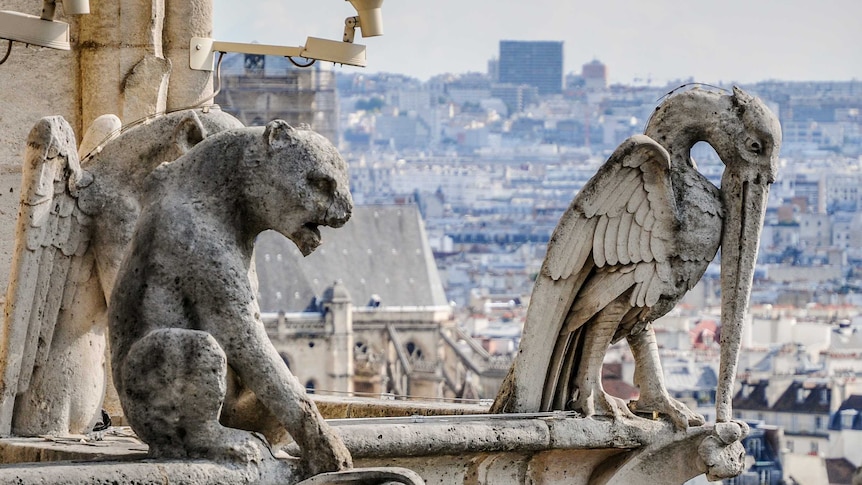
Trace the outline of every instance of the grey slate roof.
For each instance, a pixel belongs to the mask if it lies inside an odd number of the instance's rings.
[[[667,390],[674,392],[706,391],[715,389],[717,382],[717,376],[715,371],[709,364],[699,363],[690,363],[685,360],[681,360],[673,359],[663,363],[665,383]]]
[[[830,485],[851,485],[856,468],[847,458],[826,458],[825,463],[828,479]]]
[[[306,310],[313,299],[322,297],[324,290],[338,280],[343,282],[351,296],[354,306],[365,306],[374,295],[378,295],[382,306],[435,306],[448,304],[418,209],[415,205],[356,206],[350,221],[340,229],[320,227],[323,244],[308,257],[303,258],[292,242],[279,234],[269,231],[258,236],[255,258],[260,286],[259,291],[261,311],[266,312],[294,312]]]
[[[834,430],[850,429],[857,430],[862,430],[862,395],[857,395],[853,394],[844,401],[836,412],[831,417],[829,429]]]
[[[830,408],[831,390],[825,382],[807,386],[797,380],[790,384],[782,395],[777,400],[773,406],[773,411],[786,412],[792,412],[814,414],[829,414]]]
[[[769,383],[768,381],[764,380],[754,384],[750,384],[743,382],[741,388],[734,397],[732,401],[732,408],[742,410],[770,410],[766,393],[766,389]]]

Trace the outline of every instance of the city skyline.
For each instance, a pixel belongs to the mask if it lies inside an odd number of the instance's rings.
[[[666,0],[634,3],[626,0],[610,0],[582,5],[562,0],[537,0],[528,6],[511,0],[482,0],[471,2],[469,10],[452,0],[413,2],[389,0],[383,6],[385,36],[356,40],[368,46],[368,68],[336,67],[337,72],[388,72],[405,74],[424,80],[441,73],[485,72],[488,60],[498,56],[500,40],[547,40],[564,42],[564,73],[580,72],[581,65],[597,58],[608,66],[611,83],[663,85],[669,81],[692,78],[699,82],[753,82],[770,79],[791,80],[839,80],[862,79],[862,64],[858,46],[862,44],[862,30],[853,25],[862,14],[862,3],[854,0],[825,0],[812,9],[810,1],[790,0],[781,3],[780,11],[765,1],[727,0],[719,10],[713,3]],[[214,36],[220,40],[301,46],[307,36],[340,39],[345,17],[356,14],[347,1],[254,0],[241,3],[215,0]]]

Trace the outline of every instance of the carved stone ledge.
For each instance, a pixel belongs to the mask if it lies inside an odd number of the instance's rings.
[[[666,421],[628,420],[614,421],[602,418],[578,418],[566,413],[545,413],[541,415],[464,415],[330,420],[360,467],[400,467],[415,471],[429,483],[522,484],[529,478],[548,484],[578,483],[596,485],[639,483],[682,483],[705,472],[710,479],[733,476],[742,471],[744,451],[740,442],[748,428],[735,422],[689,428],[678,432]],[[124,473],[144,483],[164,483],[151,477],[167,476],[174,480],[209,480],[221,483],[298,483],[295,460],[268,458],[248,464],[227,465],[204,461],[156,461],[143,459],[145,446],[129,440],[87,444],[44,440],[40,447],[37,439],[0,439],[0,456],[6,461],[113,460],[109,462],[62,464],[38,467],[31,463],[0,467],[0,482],[41,480],[45,483],[90,483],[94,481],[115,479]]]

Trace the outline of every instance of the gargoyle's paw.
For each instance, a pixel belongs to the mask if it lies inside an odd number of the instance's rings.
[[[351,455],[341,440],[333,435],[328,435],[323,434],[313,445],[309,446],[302,450],[302,460],[309,475],[315,475],[320,473],[336,471],[352,468],[353,464]]]
[[[213,421],[200,424],[193,432],[180,436],[171,444],[171,448],[164,447],[160,450],[163,456],[214,459],[221,459],[238,463],[247,463],[261,460],[262,456],[270,454],[267,443],[260,437],[246,431],[223,427],[217,422]]]

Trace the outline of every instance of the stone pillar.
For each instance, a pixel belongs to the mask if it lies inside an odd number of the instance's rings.
[[[87,127],[97,117],[104,114],[116,114],[125,124],[165,110],[166,105],[168,80],[171,70],[170,62],[166,60],[163,51],[165,8],[164,0],[141,1],[137,0],[91,0],[91,14],[81,17],[81,82],[82,116],[83,126]]]
[[[0,156],[0,306],[5,298],[5,292],[14,244],[15,224],[20,196],[21,166],[28,133],[38,120],[48,115],[62,115],[80,133],[80,113],[78,66],[79,45],[76,25],[79,19],[64,14],[62,8],[57,7],[55,19],[71,24],[72,51],[62,51],[45,48],[28,48],[20,43],[13,43],[11,55],[4,64],[0,65]],[[30,0],[3,0],[1,9],[34,15],[41,15],[41,3]],[[6,53],[7,41],[1,40],[0,45],[0,56]]]
[[[173,69],[170,80],[167,99],[167,109],[171,110],[191,106],[212,95],[214,72],[198,71],[189,69],[189,44],[192,37],[213,37],[213,9],[212,0],[168,0],[165,25],[164,44],[165,57],[170,60]]]
[[[330,333],[330,354],[327,366],[327,373],[330,379],[330,390],[350,393],[354,391],[353,379],[354,375],[354,339],[352,329],[352,300],[344,284],[338,281],[324,293],[323,302],[327,329]]]
[[[56,19],[71,24],[72,51],[26,48],[18,42],[13,45],[11,56],[0,68],[0,135],[0,283],[4,290],[8,282],[14,243],[21,179],[21,164],[28,133],[38,120],[49,115],[62,115],[73,128],[79,141],[89,124],[99,116],[108,113],[116,114],[126,124],[167,110],[169,82],[173,79],[175,107],[186,106],[211,95],[211,73],[191,71],[188,66],[188,41],[192,35],[212,35],[212,0],[90,0],[90,14],[76,17],[67,16],[58,4]],[[29,0],[5,0],[2,9],[40,15],[41,4]],[[0,331],[0,360],[10,343]],[[178,61],[173,68],[165,53],[166,48]],[[169,10],[174,16],[166,29],[166,15]],[[0,292],[0,306],[5,304],[5,291]],[[108,404],[110,412],[118,411],[119,407]],[[0,42],[0,48],[5,52],[6,42]]]
[[[33,126],[44,116],[61,115],[74,127],[80,127],[78,59],[79,44],[77,34],[77,18],[63,14],[62,8],[57,8],[55,19],[70,24],[72,51],[63,51],[46,48],[29,48],[18,42],[13,43],[10,56],[0,67],[0,162],[0,308],[4,308],[12,256],[14,251],[17,215],[20,201],[21,168],[28,135]],[[41,14],[41,3],[30,0],[5,0],[1,9],[37,16]],[[8,330],[0,321],[0,375],[4,374],[9,345],[21,345],[21,342],[8,342]],[[5,435],[9,433],[12,400],[0,411],[0,434]],[[0,56],[5,55],[8,43],[4,39],[0,43]]]

